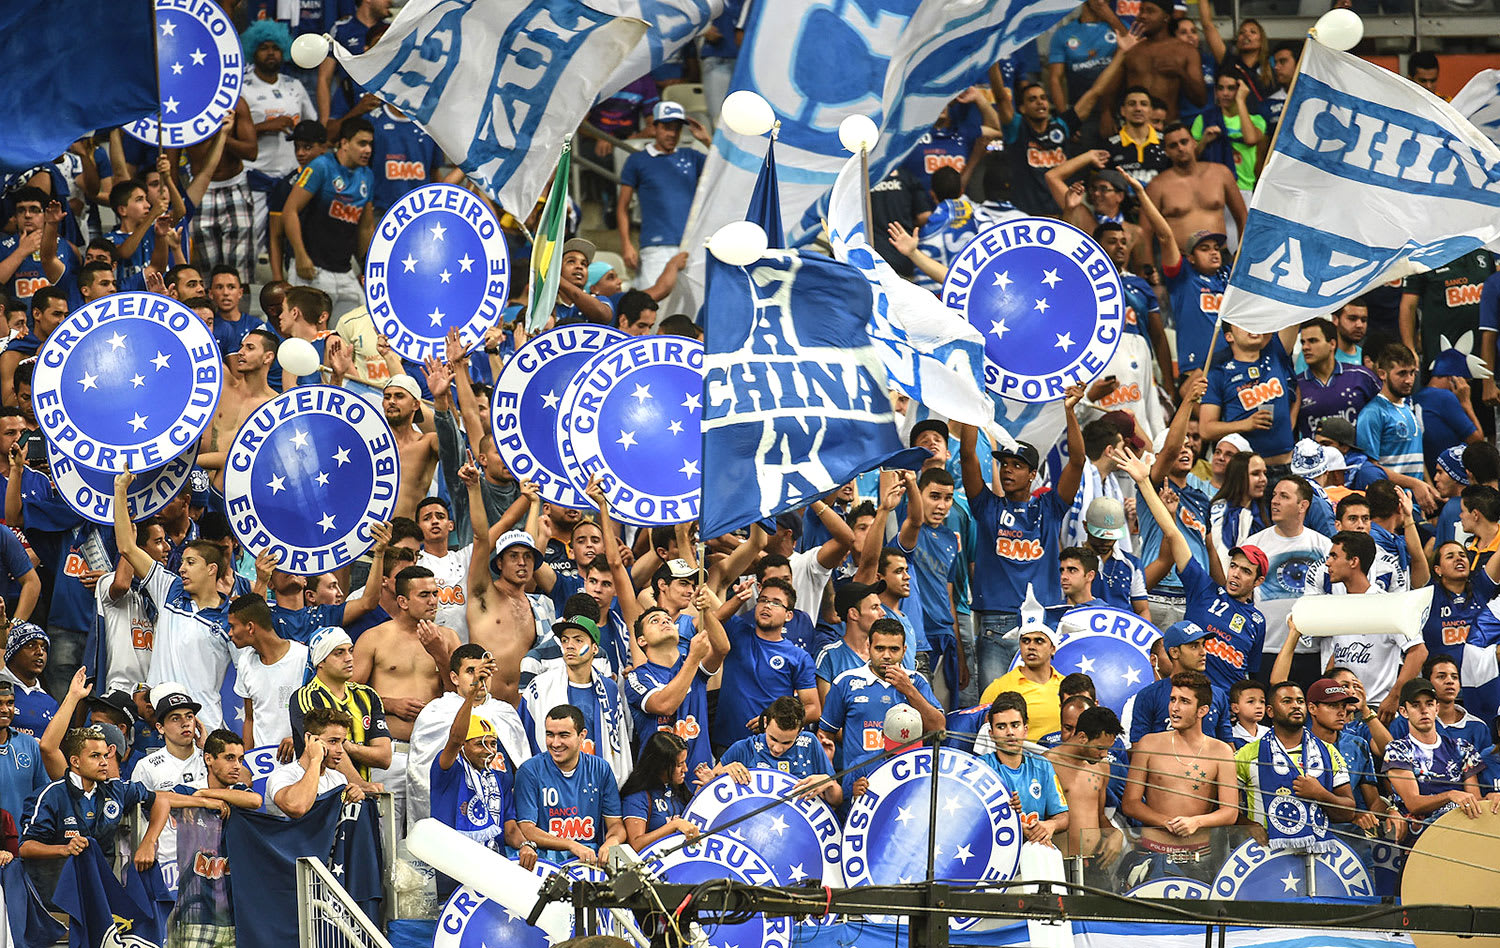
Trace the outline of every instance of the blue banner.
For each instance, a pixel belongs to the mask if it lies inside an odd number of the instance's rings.
[[[707,340],[703,416],[703,537],[718,536],[768,516],[799,507],[875,467],[906,460],[887,389],[887,376],[867,332],[872,299],[868,281],[855,269],[822,256],[773,250],[748,268],[733,267],[710,257]]]
[[[165,932],[157,916],[154,901],[142,885],[139,876],[133,873],[129,878],[133,886],[122,885],[112,873],[109,863],[99,846],[90,845],[79,854],[68,858],[62,867],[53,901],[70,917],[69,948],[99,948],[107,944],[115,948],[145,948],[163,945]]]
[[[0,85],[7,91],[0,108],[0,171],[19,171],[55,160],[73,142],[96,128],[118,126],[154,111],[158,107],[153,58],[145,52],[153,46],[152,0],[71,0],[64,10],[53,0],[8,0],[0,10]],[[39,64],[67,64],[63,68],[39,68]]]
[[[48,911],[26,872],[21,860],[15,859],[0,868],[0,889],[3,889],[7,923],[10,937],[7,943],[24,948],[50,948],[65,936],[66,930]]]

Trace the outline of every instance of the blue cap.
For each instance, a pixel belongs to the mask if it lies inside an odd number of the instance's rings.
[[[1464,452],[1467,445],[1462,444],[1449,447],[1438,455],[1436,459],[1437,466],[1449,477],[1458,484],[1465,487],[1470,486],[1471,479],[1463,463]]]
[[[1163,635],[1164,647],[1169,649],[1206,638],[1210,633],[1200,625],[1190,620],[1180,620],[1169,627]]]

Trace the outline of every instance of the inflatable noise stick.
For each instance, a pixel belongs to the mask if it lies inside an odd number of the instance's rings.
[[[1431,608],[1433,588],[1429,587],[1414,591],[1395,593],[1369,593],[1358,595],[1322,595],[1302,596],[1293,606],[1291,617],[1299,634],[1310,636],[1328,636],[1344,634],[1390,634],[1419,639]]]
[[[527,917],[535,905],[545,880],[433,818],[426,818],[417,822],[407,837],[408,848],[412,855],[523,918]],[[572,911],[566,902],[552,902],[542,911],[536,926],[545,932],[554,944],[572,937]]]

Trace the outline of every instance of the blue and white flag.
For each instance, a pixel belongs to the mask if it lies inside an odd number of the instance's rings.
[[[165,944],[164,932],[157,918],[155,905],[142,886],[138,874],[128,878],[134,886],[122,885],[114,875],[108,861],[98,846],[90,846],[64,861],[53,900],[69,917],[69,948],[157,948]]]
[[[528,216],[553,171],[562,140],[578,126],[611,77],[644,36],[648,25],[572,0],[413,0],[401,8],[379,45],[357,56],[334,43],[335,58],[358,84],[412,117],[465,172],[498,199],[503,208],[522,220]]]
[[[640,20],[650,25],[642,38],[622,61],[600,91],[602,98],[611,95],[643,76],[651,73],[677,56],[686,45],[700,35],[723,12],[724,0],[591,0],[589,6],[613,16]]]
[[[1474,75],[1451,101],[1452,106],[1493,142],[1500,146],[1500,70],[1486,69]]]
[[[21,860],[15,859],[0,868],[0,892],[3,896],[4,916],[0,923],[6,926],[3,943],[6,948],[50,948],[66,936],[66,929],[52,917],[32,883]]]
[[[219,4],[190,0],[157,0],[155,49],[160,100],[160,109],[122,127],[126,133],[152,146],[185,147],[206,140],[218,132],[224,117],[234,109],[239,99],[245,71],[244,57],[234,22]]]
[[[1449,104],[1407,79],[1350,55],[1310,41],[1305,50],[1297,83],[1283,111],[1276,141],[1251,202],[1240,255],[1221,305],[1220,319],[1254,332],[1272,332],[1333,311],[1373,286],[1441,266],[1500,237],[1500,148]]]
[[[874,300],[867,326],[891,381],[922,406],[951,419],[988,430],[994,419],[993,406],[983,389],[984,341],[977,329],[944,306],[936,296],[901,278],[870,245],[863,216],[863,200],[867,184],[857,155],[847,160],[836,182],[829,209],[828,226],[834,257],[852,266],[867,279]]]
[[[1077,5],[1067,0],[1001,0],[980,4],[954,0],[873,0],[854,8],[839,0],[759,0],[752,4],[731,87],[756,91],[768,100],[781,123],[778,140],[782,209],[789,246],[804,246],[817,236],[826,213],[828,194],[847,156],[837,134],[841,119],[853,114],[868,115],[882,132],[869,158],[871,180],[880,180],[912,150],[948,102],[970,85],[984,81],[987,68],[1051,27]],[[696,248],[719,227],[743,217],[743,196],[749,193],[761,163],[758,141],[720,126],[701,180],[682,245]],[[679,311],[695,312],[703,297],[701,263],[686,271]]]
[[[906,460],[887,389],[886,372],[866,330],[872,301],[868,281],[855,269],[827,258],[798,252],[770,251],[757,262],[741,269],[710,258],[708,354],[705,360],[703,419],[703,504],[701,533],[707,537],[720,536],[763,518],[794,509],[879,466]]]

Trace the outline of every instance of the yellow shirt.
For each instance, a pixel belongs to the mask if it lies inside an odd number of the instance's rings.
[[[1060,730],[1060,700],[1058,690],[1064,676],[1054,668],[1050,678],[1046,683],[1038,684],[1023,676],[1022,669],[1018,667],[993,681],[985,690],[981,698],[981,705],[990,705],[1000,693],[1011,691],[1018,692],[1027,703],[1028,740],[1037,741],[1046,735]]]

